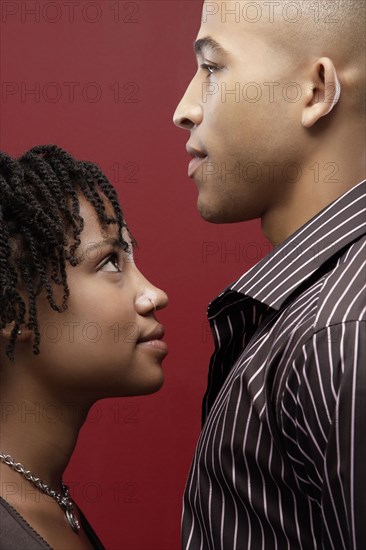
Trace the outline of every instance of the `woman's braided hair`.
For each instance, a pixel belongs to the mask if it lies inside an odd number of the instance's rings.
[[[92,162],[77,160],[64,150],[54,145],[35,146],[16,160],[0,151],[0,330],[13,321],[14,325],[5,354],[14,362],[14,349],[19,327],[25,321],[26,305],[19,291],[21,285],[26,290],[28,297],[28,328],[34,332],[33,353],[39,354],[40,335],[37,317],[36,298],[44,288],[51,308],[59,312],[66,311],[69,292],[66,270],[66,260],[74,267],[82,261],[76,255],[85,221],[80,215],[78,193],[82,194],[94,207],[102,227],[112,224],[118,224],[118,239],[126,252],[130,245],[123,239],[122,230],[127,227],[118,200],[116,191],[101,170]],[[114,210],[115,217],[107,217],[100,191],[108,199]],[[62,304],[56,304],[52,288],[53,284],[63,287]]]

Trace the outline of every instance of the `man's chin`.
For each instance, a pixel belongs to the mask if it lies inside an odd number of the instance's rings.
[[[223,215],[223,213],[216,209],[207,205],[199,200],[198,199],[197,207],[200,214],[202,218],[206,221],[210,223],[220,224],[225,223],[230,223],[226,216]]]
[[[230,224],[243,222],[253,220],[261,217],[261,215],[256,212],[246,212],[235,210],[230,210],[230,208],[223,209],[217,208],[213,205],[209,205],[198,198],[197,208],[202,218],[206,221],[210,223],[219,224]]]

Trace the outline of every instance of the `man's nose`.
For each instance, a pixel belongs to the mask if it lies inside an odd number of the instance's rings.
[[[202,121],[203,115],[202,104],[197,97],[197,91],[193,86],[193,81],[192,81],[177,107],[173,117],[173,121],[176,126],[184,129],[191,130],[194,126],[198,126]]]

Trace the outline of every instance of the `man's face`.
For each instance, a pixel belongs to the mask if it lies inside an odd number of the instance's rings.
[[[198,69],[175,112],[174,121],[176,125],[189,130],[191,134],[188,145],[205,158],[193,160],[190,166],[190,174],[196,182],[198,190],[198,208],[203,218],[215,223],[229,223],[262,217],[269,209],[273,209],[282,201],[299,174],[299,168],[304,151],[302,141],[305,134],[301,124],[302,90],[304,83],[299,80],[301,72],[290,53],[292,47],[289,42],[288,52],[276,46],[275,34],[280,28],[280,21],[270,22],[270,14],[264,11],[264,4],[260,22],[250,22],[256,14],[244,10],[247,3],[228,1],[224,2],[205,2],[203,7],[202,22],[196,41]],[[212,40],[219,44],[224,51],[218,50]],[[188,150],[192,156],[196,156],[194,151]]]

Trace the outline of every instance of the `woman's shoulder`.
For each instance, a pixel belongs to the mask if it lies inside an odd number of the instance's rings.
[[[30,550],[53,550],[51,546],[40,536],[22,516],[19,512],[0,496],[0,550],[19,550],[20,548]],[[79,508],[81,524],[90,542],[95,550],[106,550],[101,542],[85,516]]]
[[[19,550],[20,547],[29,550],[50,550],[51,546],[37,533],[13,507],[0,496],[0,523],[1,527],[0,536],[0,550]]]

